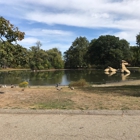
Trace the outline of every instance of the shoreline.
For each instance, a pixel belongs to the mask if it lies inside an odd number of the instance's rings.
[[[115,86],[113,87],[118,86],[132,86],[136,85],[136,86],[140,85],[140,80],[132,80],[128,81],[124,81],[113,83],[109,83],[97,85],[92,85],[92,87],[108,87]]]
[[[140,85],[140,80],[130,80],[128,81],[124,81],[112,83],[101,84],[97,85],[99,84],[94,84],[90,86],[92,87],[114,87],[118,86],[116,87],[121,86],[136,86]],[[25,88],[44,88],[51,87],[55,87],[55,85],[32,85],[25,87]],[[11,88],[11,85],[6,85],[6,87],[1,87],[0,88]],[[59,85],[62,87],[68,87],[68,85]],[[24,88],[24,87],[19,87],[17,84],[16,87],[13,88]],[[4,85],[2,84],[0,84],[2,86]]]

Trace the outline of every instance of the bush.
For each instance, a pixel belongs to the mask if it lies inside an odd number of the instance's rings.
[[[43,70],[44,68],[44,66],[40,65],[38,67],[39,70]]]
[[[89,84],[83,79],[78,80],[80,81],[72,82],[68,85],[71,86],[76,86],[79,87],[77,86],[82,87],[87,86]]]
[[[28,82],[24,81],[25,82],[21,82],[19,85],[19,87],[27,87],[28,86]]]

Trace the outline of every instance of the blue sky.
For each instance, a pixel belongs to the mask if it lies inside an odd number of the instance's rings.
[[[95,38],[97,38],[101,35],[108,35],[108,34],[117,36],[121,39],[125,39],[132,45],[136,45],[136,36],[140,31],[140,0],[58,0],[0,0],[0,11],[1,15],[8,20],[26,34],[25,39],[19,42],[18,43],[24,47],[28,48],[32,46],[35,46],[37,41],[40,41],[42,44],[41,49],[48,50],[55,47],[59,49],[62,53],[69,49],[72,43],[77,37],[82,36],[86,37],[90,41]]]

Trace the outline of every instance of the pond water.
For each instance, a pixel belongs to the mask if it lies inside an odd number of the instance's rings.
[[[35,72],[29,71],[25,71],[14,71],[4,72],[0,72],[0,84],[10,85],[13,84],[19,85],[18,84],[24,81],[28,81],[29,83],[29,85],[36,86],[36,85],[40,86],[44,86],[44,85],[48,86],[52,86],[58,84],[56,83],[60,83],[60,85],[67,85],[71,82],[73,81],[77,81],[81,79],[85,79],[89,84],[99,84],[117,82],[125,81],[130,80],[140,80],[140,72],[136,71],[132,71],[130,75],[118,73],[112,74],[114,73],[105,74],[103,70],[66,70],[48,71]]]

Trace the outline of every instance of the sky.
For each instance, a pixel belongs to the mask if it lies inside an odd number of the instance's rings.
[[[140,0],[0,0],[0,15],[11,22],[14,26],[19,28],[20,31],[25,32],[25,38],[21,41],[17,43],[28,49],[32,46],[36,46],[36,42],[40,41],[42,45],[41,48],[45,50],[48,50],[53,48],[57,48],[63,53],[68,50],[74,41],[78,37],[86,37],[89,42],[93,39],[97,39],[102,35],[113,35],[122,39],[126,39],[132,46],[136,44],[136,36],[140,31]]]

